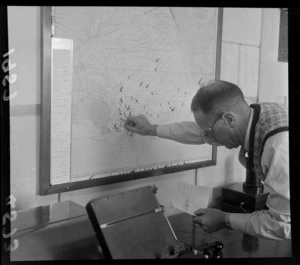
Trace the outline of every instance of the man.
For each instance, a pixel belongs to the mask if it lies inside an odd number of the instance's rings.
[[[263,103],[248,105],[245,100],[241,88],[231,83],[223,81],[216,81],[200,88],[194,97],[191,104],[191,110],[194,116],[195,122],[188,122],[160,125],[151,124],[144,115],[128,118],[123,126],[130,131],[144,135],[150,135],[157,136],[188,144],[200,144],[207,143],[217,145],[223,145],[229,149],[241,146],[239,158],[244,167],[246,159],[245,155],[246,151],[252,159],[253,169],[264,185],[269,187],[271,191],[267,199],[268,210],[256,211],[250,214],[236,213],[227,213],[217,209],[209,208],[196,211],[194,221],[200,225],[206,232],[213,232],[226,227],[251,235],[273,239],[291,239],[289,177],[288,127],[288,117],[286,108],[282,105],[277,103]]]

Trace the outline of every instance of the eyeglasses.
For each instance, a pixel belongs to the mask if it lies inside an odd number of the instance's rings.
[[[213,123],[207,130],[203,130],[203,133],[205,137],[210,138],[215,138],[215,132],[213,131],[213,127],[220,118],[221,118],[223,113],[221,113],[216,119]]]

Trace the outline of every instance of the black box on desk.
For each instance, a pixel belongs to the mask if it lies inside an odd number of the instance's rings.
[[[267,209],[266,202],[267,198],[269,194],[269,189],[265,187],[262,193],[258,194],[248,193],[243,190],[243,183],[235,183],[229,184],[221,188],[221,202],[220,202],[222,210],[228,212],[241,212],[239,213],[251,212],[260,210]]]

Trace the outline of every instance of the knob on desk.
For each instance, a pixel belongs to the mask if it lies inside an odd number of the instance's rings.
[[[213,258],[221,258],[222,256],[222,250],[224,246],[222,242],[220,241],[214,241],[212,245],[213,251]]]
[[[213,254],[212,251],[212,247],[207,241],[204,245],[203,254],[204,258],[207,259],[212,258]]]

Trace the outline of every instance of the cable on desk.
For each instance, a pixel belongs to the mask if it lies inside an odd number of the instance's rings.
[[[252,213],[252,211],[251,210],[247,210],[247,209],[243,207],[245,206],[247,202],[241,202],[239,206],[239,207],[234,205],[228,204],[220,201],[219,204],[220,202],[221,206],[225,206],[225,207],[230,209],[236,212],[240,212],[242,211],[244,213]]]
[[[252,213],[248,211],[244,208],[245,202],[241,202],[240,205],[240,209],[245,213]]]

